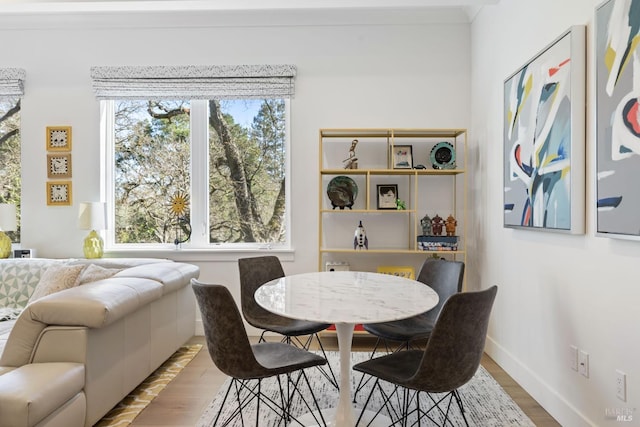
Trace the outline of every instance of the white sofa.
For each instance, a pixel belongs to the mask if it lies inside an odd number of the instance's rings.
[[[0,321],[0,427],[89,427],[95,423],[195,334],[195,303],[189,279],[199,277],[198,266],[156,259],[51,260],[47,259],[0,259],[0,304],[7,306],[4,311],[22,310],[16,320]],[[81,270],[72,287],[29,301],[32,295],[41,291],[45,276],[51,280],[52,271],[57,272],[63,270],[75,273]],[[89,283],[78,284],[82,278]]]

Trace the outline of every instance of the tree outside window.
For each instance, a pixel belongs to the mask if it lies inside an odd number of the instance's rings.
[[[285,195],[286,153],[286,109],[284,99],[262,100],[212,100],[202,103],[177,100],[147,101],[120,100],[114,101],[113,170],[114,223],[114,243],[119,244],[157,244],[170,243],[188,234],[192,205],[209,211],[201,217],[208,221],[208,239],[198,242],[203,245],[214,244],[254,243],[277,244],[286,242],[286,199]],[[200,177],[192,175],[191,171],[207,171],[207,204],[202,193],[192,194],[191,189],[200,182]],[[207,130],[190,132],[197,123],[192,117],[197,108],[207,108]],[[171,206],[171,201],[186,195],[189,205],[180,217]],[[205,150],[196,151],[207,155],[193,155],[193,145],[206,144]],[[201,139],[200,134],[209,136]]]
[[[6,203],[15,204],[17,208],[17,217],[18,230],[5,233],[11,238],[13,243],[19,243],[20,239],[20,209],[21,187],[21,151],[20,128],[20,117],[21,103],[20,98],[0,98],[0,203]]]

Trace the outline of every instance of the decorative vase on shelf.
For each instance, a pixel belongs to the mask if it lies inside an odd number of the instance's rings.
[[[361,220],[355,231],[354,240],[354,249],[361,250],[368,249],[368,240],[365,229],[362,224]]]

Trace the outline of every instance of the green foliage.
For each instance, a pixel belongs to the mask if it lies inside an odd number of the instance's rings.
[[[20,241],[20,213],[21,191],[21,151],[20,128],[20,117],[21,103],[19,98],[15,98],[9,99],[5,98],[0,100],[0,203],[8,203],[15,204],[17,208],[17,216],[18,230],[6,234],[16,243]]]
[[[285,104],[283,100],[263,100],[249,128],[245,128],[235,123],[230,115],[224,116],[234,143],[241,156],[241,162],[246,180],[245,184],[250,194],[245,202],[251,205],[257,219],[251,225],[254,234],[247,236],[242,227],[253,220],[239,214],[237,207],[237,195],[231,178],[229,160],[215,130],[210,127],[210,204],[209,209],[210,243],[249,242],[271,243],[283,242],[285,238],[284,222],[284,209],[276,210],[276,204],[279,198],[284,198],[284,192],[280,193],[284,187],[286,158],[285,151]]]
[[[185,192],[190,188],[189,165],[190,157],[189,136],[189,117],[182,102],[165,102],[159,106],[157,102],[137,101],[121,101],[116,104],[115,183],[115,206],[116,243],[173,243],[175,216],[168,210],[171,197],[178,192]],[[167,115],[165,109],[182,112],[176,115]]]
[[[190,107],[188,102],[176,101],[117,101],[116,107],[115,135],[116,139],[115,155],[116,243],[170,243],[176,238],[176,217],[168,210],[171,197],[180,192],[188,193],[190,189],[190,136]],[[220,135],[213,127],[209,127],[209,199],[210,243],[259,242],[279,242],[284,240],[285,118],[285,105],[283,100],[263,100],[251,125],[245,126],[235,122],[230,112],[235,103],[244,101],[224,101],[221,106],[216,100],[214,105],[222,111],[223,127],[230,139],[224,147]],[[242,182],[239,187],[249,190],[241,195],[236,191],[238,183],[231,178],[233,168],[242,168]],[[241,215],[241,208],[249,205],[252,215]]]

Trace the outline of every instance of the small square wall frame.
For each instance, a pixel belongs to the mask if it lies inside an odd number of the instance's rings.
[[[71,126],[48,126],[46,129],[46,147],[48,151],[71,151],[72,147],[72,130]]]

